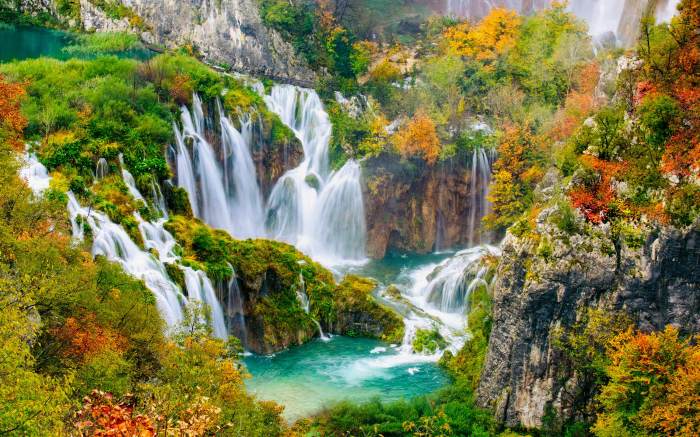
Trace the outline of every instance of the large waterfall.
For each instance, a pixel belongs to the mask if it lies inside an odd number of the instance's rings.
[[[175,161],[178,185],[188,192],[194,214],[212,226],[226,230],[238,238],[265,237],[288,242],[326,265],[346,264],[363,260],[365,256],[366,229],[360,180],[361,168],[355,161],[348,161],[339,171],[331,172],[328,161],[328,149],[332,128],[329,118],[318,95],[312,90],[286,85],[275,85],[269,95],[264,95],[265,104],[291,129],[302,144],[304,157],[300,165],[286,172],[272,188],[269,198],[264,202],[255,170],[251,148],[251,120],[250,116],[240,119],[240,132],[216,102],[220,128],[220,150],[216,150],[206,137],[214,134],[212,118],[205,119],[202,103],[198,96],[194,95],[192,110],[184,106],[181,111],[182,131],[175,126]],[[257,91],[265,93],[260,86]]]

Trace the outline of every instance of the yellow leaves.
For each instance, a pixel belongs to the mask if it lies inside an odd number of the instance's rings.
[[[398,132],[390,139],[401,156],[405,158],[416,156],[423,158],[427,163],[431,165],[435,163],[439,157],[441,148],[435,124],[431,118],[422,110],[419,110],[409,122]]]
[[[516,12],[500,8],[495,8],[478,25],[473,26],[466,22],[458,24],[447,29],[444,34],[450,49],[463,56],[474,58],[480,61],[492,61],[514,47],[521,20]]]

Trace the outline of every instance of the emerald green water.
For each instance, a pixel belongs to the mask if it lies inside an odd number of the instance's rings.
[[[68,32],[32,26],[17,26],[0,23],[0,62],[6,62],[44,57],[49,57],[64,60],[72,58],[89,59],[104,55],[107,53],[74,54],[68,53],[63,49],[78,43],[74,35]],[[121,58],[132,58],[140,60],[147,60],[156,54],[142,46],[112,54]]]
[[[0,62],[36,58],[44,56],[65,59],[66,55],[61,50],[72,43],[73,37],[68,33],[49,29],[34,27],[11,26],[0,23]]]
[[[335,336],[328,341],[317,340],[272,356],[250,356],[245,359],[245,364],[253,377],[246,382],[247,386],[260,399],[273,400],[285,406],[284,418],[291,420],[310,415],[341,400],[366,401],[377,397],[384,401],[406,399],[434,391],[448,382],[448,376],[433,362],[407,362],[392,346],[373,340]]]
[[[389,345],[375,340],[335,336],[329,341],[316,340],[272,356],[247,356],[245,363],[252,376],[246,383],[249,389],[261,399],[276,401],[285,407],[285,418],[292,420],[311,415],[342,400],[360,402],[378,398],[384,401],[406,399],[433,392],[449,382],[449,378],[430,357],[423,357],[400,350],[399,345]],[[402,286],[410,286],[412,272],[420,270],[431,271],[433,267],[451,255],[446,253],[421,256],[390,255],[382,260],[371,261],[364,265],[346,268],[336,274],[355,273],[374,278],[384,285],[396,283]]]

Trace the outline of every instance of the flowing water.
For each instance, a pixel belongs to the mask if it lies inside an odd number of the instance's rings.
[[[400,354],[397,349],[374,340],[334,337],[329,341],[315,340],[303,346],[286,351],[273,356],[250,356],[245,358],[245,363],[253,378],[247,381],[247,387],[261,399],[272,399],[285,406],[284,417],[290,421],[312,414],[341,400],[366,401],[376,397],[386,401],[409,398],[431,392],[447,383],[449,379],[439,367],[432,363],[406,363],[394,365],[381,365],[382,361],[388,362]]]
[[[403,314],[406,328],[403,343],[391,345],[372,340],[333,337],[324,341],[316,340],[303,346],[270,356],[248,356],[245,362],[253,378],[246,383],[261,399],[274,400],[285,406],[285,417],[290,420],[313,413],[340,400],[366,401],[378,396],[385,401],[410,397],[431,392],[445,384],[449,380],[436,363],[443,351],[432,354],[415,354],[412,349],[412,342],[417,329],[437,329],[449,344],[447,348],[455,353],[466,341],[466,313],[469,293],[478,285],[484,283],[485,270],[478,262],[484,254],[498,252],[494,247],[482,246],[452,254],[448,253],[419,256],[390,256],[380,261],[372,261],[362,266],[345,267],[344,272],[361,274],[375,278],[384,285],[393,284],[400,290],[402,299],[397,300],[378,292],[377,298]]]
[[[332,127],[321,101],[315,91],[288,85],[275,85],[264,99],[269,109],[280,117],[283,123],[291,129],[302,144],[304,157],[300,165],[286,172],[273,187],[267,201],[263,199],[251,151],[252,116],[248,115],[239,120],[240,130],[236,128],[217,102],[217,116],[220,126],[218,130],[212,129],[214,117],[206,117],[201,99],[194,94],[192,108],[181,107],[181,129],[175,125],[174,164],[177,176],[177,184],[188,192],[194,214],[212,226],[229,231],[236,238],[266,237],[290,243],[326,266],[363,262],[365,258],[366,229],[361,184],[361,168],[357,162],[350,160],[338,171],[331,172],[328,163],[328,148]],[[219,135],[220,148],[215,147],[206,139]],[[258,91],[264,93],[264,89],[256,87]]]

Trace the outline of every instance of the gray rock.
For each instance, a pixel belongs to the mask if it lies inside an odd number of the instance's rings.
[[[567,388],[575,383],[575,377],[549,342],[552,328],[560,326],[565,329],[573,325],[582,309],[589,307],[611,311],[624,309],[643,331],[659,330],[670,324],[679,328],[682,333],[700,332],[700,223],[685,230],[666,228],[649,229],[646,243],[635,249],[622,246],[617,257],[609,236],[609,227],[589,227],[586,235],[565,235],[548,223],[538,222],[537,231],[552,241],[553,255],[547,259],[538,256],[536,246],[527,240],[508,234],[502,245],[503,252],[494,288],[494,319],[485,366],[478,390],[478,404],[495,410],[498,420],[509,426],[540,427],[547,408],[551,407],[563,418],[571,415],[566,402]]]

